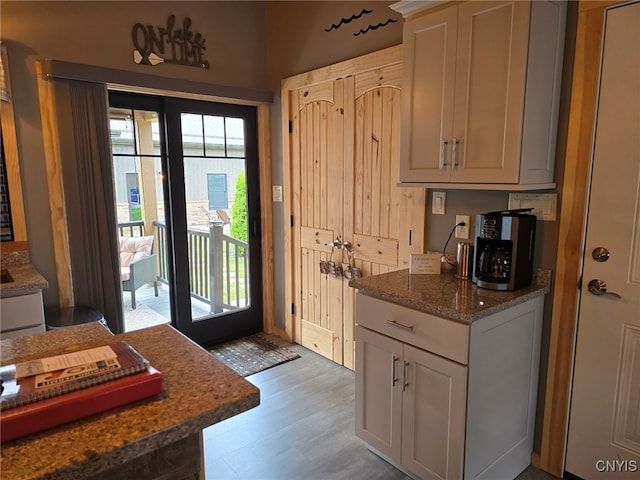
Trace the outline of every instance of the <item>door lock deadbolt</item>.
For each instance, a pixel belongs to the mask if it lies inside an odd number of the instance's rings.
[[[592,252],[592,257],[595,261],[600,262],[604,262],[608,260],[610,256],[610,253],[606,248],[602,247],[596,247]]]

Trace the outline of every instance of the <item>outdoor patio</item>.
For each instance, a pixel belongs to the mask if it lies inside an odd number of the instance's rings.
[[[131,301],[130,294],[124,292],[122,299],[124,318],[125,331],[131,331],[166,323],[170,323],[170,307],[168,286],[160,282],[158,286],[158,297],[155,296],[153,286],[147,284],[136,291],[136,309],[131,309]],[[207,315],[209,314],[209,305],[192,297],[192,310],[196,317]]]

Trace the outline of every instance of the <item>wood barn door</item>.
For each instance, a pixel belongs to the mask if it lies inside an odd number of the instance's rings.
[[[288,115],[288,132],[285,146],[289,152],[285,165],[290,183],[290,210],[292,226],[288,241],[290,260],[287,271],[292,306],[291,329],[295,341],[349,368],[354,366],[354,292],[347,278],[320,273],[320,261],[333,261],[337,264],[350,263],[360,269],[365,276],[408,267],[409,254],[423,252],[424,218],[424,189],[398,188],[401,66],[399,47],[385,50],[304,75],[285,80],[283,94],[283,116]],[[343,245],[347,242],[351,248],[332,249],[334,240]]]

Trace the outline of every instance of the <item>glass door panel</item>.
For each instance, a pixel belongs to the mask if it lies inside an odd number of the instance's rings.
[[[120,251],[119,262],[123,299],[124,328],[127,332],[171,321],[171,314],[167,262],[166,238],[161,140],[159,124],[159,111],[111,107],[110,112],[110,127],[117,220],[117,228]]]
[[[154,281],[147,281],[131,293],[123,287],[125,307],[135,296],[138,315],[142,305],[149,306],[187,336],[205,346],[262,331],[261,252],[259,186],[257,146],[257,113],[255,107],[207,102],[120,92],[110,92],[111,124],[115,184],[119,223],[142,228],[126,237],[153,236],[153,251],[157,256]],[[127,319],[127,330],[134,329]],[[162,308],[153,308],[162,301]]]
[[[192,114],[182,113],[181,120],[186,204],[187,210],[187,242],[189,249],[189,258],[192,320],[196,320],[213,315],[220,315],[250,307],[250,261],[247,222],[247,203],[244,150],[244,120],[215,115]],[[218,189],[226,192],[227,198],[218,198],[216,208],[210,209],[212,179],[218,179]],[[219,185],[221,179],[226,180],[226,185]]]
[[[169,138],[181,138],[181,145],[169,149],[169,178],[177,201],[179,186],[182,186],[184,213],[174,210],[174,218],[184,214],[184,229],[176,229],[176,263],[188,266],[187,281],[177,280],[178,288],[189,285],[189,310],[178,313],[178,328],[202,343],[215,343],[261,331],[262,323],[259,205],[256,122],[255,108],[202,102],[169,100],[167,112]]]

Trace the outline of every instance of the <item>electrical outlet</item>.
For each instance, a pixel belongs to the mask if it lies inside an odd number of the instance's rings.
[[[465,225],[456,227],[455,236],[457,238],[465,239],[469,239],[470,220],[470,216],[466,215],[456,215],[456,224],[463,222],[465,223]]]
[[[556,221],[557,201],[557,193],[546,194],[536,193],[537,194],[527,193],[509,193],[508,209],[530,208],[534,209],[529,213],[537,216],[537,220],[548,221]]]

